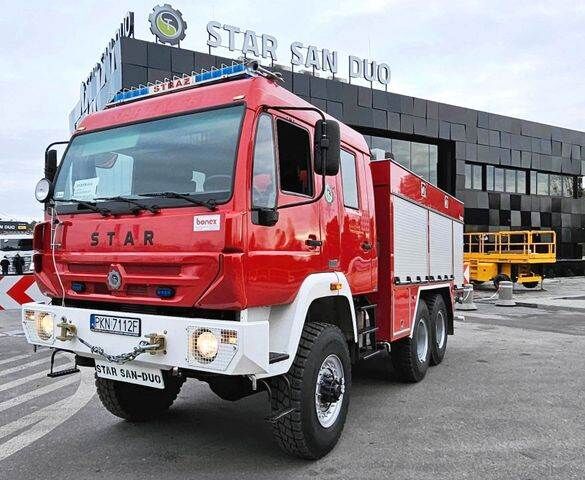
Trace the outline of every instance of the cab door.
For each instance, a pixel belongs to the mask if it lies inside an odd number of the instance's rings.
[[[259,116],[253,150],[251,214],[248,229],[249,237],[247,276],[248,305],[272,305],[288,303],[292,301],[304,279],[309,275],[323,270],[321,228],[318,202],[295,205],[315,198],[320,187],[313,169],[312,146],[313,132],[307,126],[288,117],[264,113]],[[271,209],[278,205],[278,221],[271,226],[261,224],[258,209],[264,208]]]
[[[372,234],[371,211],[374,205],[369,205],[370,200],[367,194],[366,181],[365,158],[363,153],[352,150],[348,147],[342,146],[340,158],[340,172],[341,194],[338,199],[341,229],[340,236],[340,269],[347,276],[353,295],[371,292],[372,284],[372,261],[374,249]]]

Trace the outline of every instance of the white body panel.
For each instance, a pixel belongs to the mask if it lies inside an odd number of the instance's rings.
[[[398,278],[401,283],[449,280],[453,280],[455,285],[463,285],[463,224],[451,218],[406,200],[394,194],[393,199],[394,215],[393,219],[394,233],[394,276]]]
[[[153,355],[146,353],[141,355],[131,363],[160,368],[164,370],[174,367],[236,375],[265,373],[268,369],[268,358],[269,354],[268,335],[268,321],[250,322],[226,321],[211,319],[176,317],[85,309],[30,303],[23,305],[23,327],[29,343],[65,349],[86,357],[102,358],[93,354],[76,338],[66,341],[57,340],[54,336],[59,335],[59,330],[55,325],[52,343],[39,341],[31,332],[28,321],[24,320],[24,311],[28,309],[53,313],[59,321],[63,317],[77,327],[77,335],[92,345],[102,347],[106,353],[115,355],[132,351],[143,338],[90,331],[90,315],[94,314],[141,318],[143,335],[155,333],[164,335],[166,340],[166,352]],[[237,330],[238,343],[233,356],[226,366],[225,362],[200,364],[189,360],[189,333],[198,328]]]
[[[453,273],[453,221],[449,218],[434,212],[430,210],[429,214],[430,248],[430,275],[435,279],[449,278]]]
[[[409,276],[410,281],[424,281],[428,274],[428,210],[420,206],[394,195],[393,200],[394,252],[393,250],[395,275],[404,283]]]
[[[453,221],[453,257],[454,279],[454,284],[460,287],[465,284],[464,278],[463,251],[464,233],[464,227],[462,223]]]

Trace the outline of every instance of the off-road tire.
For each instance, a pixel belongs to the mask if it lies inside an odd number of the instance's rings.
[[[111,413],[116,416],[131,422],[144,422],[156,418],[170,407],[176,399],[184,381],[183,377],[176,377],[164,375],[165,389],[159,389],[97,377],[95,382],[98,395],[104,407]]]
[[[444,357],[447,347],[449,314],[442,295],[440,294],[436,294],[430,296],[426,301],[429,312],[431,324],[431,333],[430,337],[431,345],[431,350],[430,365],[432,366],[440,364]],[[437,327],[436,323],[441,320],[441,316],[442,314],[443,330],[442,346],[440,340],[437,336],[441,332],[437,332]]]
[[[419,299],[416,318],[412,337],[407,337],[392,343],[391,348],[391,359],[394,370],[399,379],[405,382],[413,383],[421,381],[426,374],[430,363],[430,335],[426,335],[429,342],[429,347],[424,361],[420,362],[417,353],[417,343],[419,324],[419,320],[425,322],[427,328],[427,332],[430,333],[431,329],[430,317],[426,302],[422,299]]]
[[[273,433],[281,449],[288,453],[306,459],[318,459],[328,453],[336,444],[342,432],[347,413],[351,383],[351,361],[346,340],[340,329],[333,325],[321,323],[307,323],[304,327],[295,359],[289,371],[286,375],[290,384],[290,389],[287,381],[279,376],[271,381],[271,406],[273,414],[293,407],[294,411],[273,423]],[[318,373],[323,361],[331,354],[335,354],[342,362],[345,380],[345,391],[343,396],[341,409],[335,422],[328,428],[322,427],[317,417],[315,405],[315,392]]]

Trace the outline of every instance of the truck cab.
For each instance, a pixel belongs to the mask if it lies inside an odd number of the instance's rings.
[[[452,273],[426,284],[419,300],[441,310],[441,339],[425,304],[419,308],[418,287],[412,285],[406,294],[391,281],[393,239],[387,225],[391,217],[390,186],[383,178],[400,167],[387,161],[372,174],[369,149],[362,135],[335,120],[279,85],[278,77],[255,64],[238,64],[118,93],[109,108],[85,117],[78,125],[58,166],[54,149],[46,150],[45,178],[37,185],[37,199],[45,203],[46,221],[34,229],[34,265],[37,282],[50,302],[24,305],[22,322],[29,343],[75,353],[78,365],[96,368],[98,394],[108,410],[129,421],[152,419],[171,405],[186,378],[202,379],[223,399],[235,400],[260,391],[268,392],[276,437],[282,449],[305,458],[319,458],[333,448],[342,431],[349,400],[352,364],[379,354],[387,355],[392,341],[410,345],[396,352],[392,361],[409,382],[422,379],[430,362],[442,360],[447,331],[452,332]],[[393,330],[393,296],[401,296],[400,330]],[[421,179],[406,171],[399,172],[409,185],[419,186]],[[385,316],[376,323],[376,302],[380,303]],[[387,193],[380,205],[376,205],[375,190]],[[387,270],[379,273],[380,255]],[[429,185],[440,202],[443,194]],[[382,225],[382,238],[377,237],[377,225]],[[381,238],[385,252],[377,251]]]

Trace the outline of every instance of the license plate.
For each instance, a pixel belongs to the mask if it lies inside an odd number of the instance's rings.
[[[140,337],[141,335],[141,320],[138,318],[110,316],[94,314],[90,314],[90,330],[97,332],[108,333],[120,335]]]
[[[96,373],[98,377],[146,386],[159,389],[165,389],[164,380],[162,370],[158,369],[139,366],[128,364],[118,365],[106,362],[96,360],[95,365]]]

